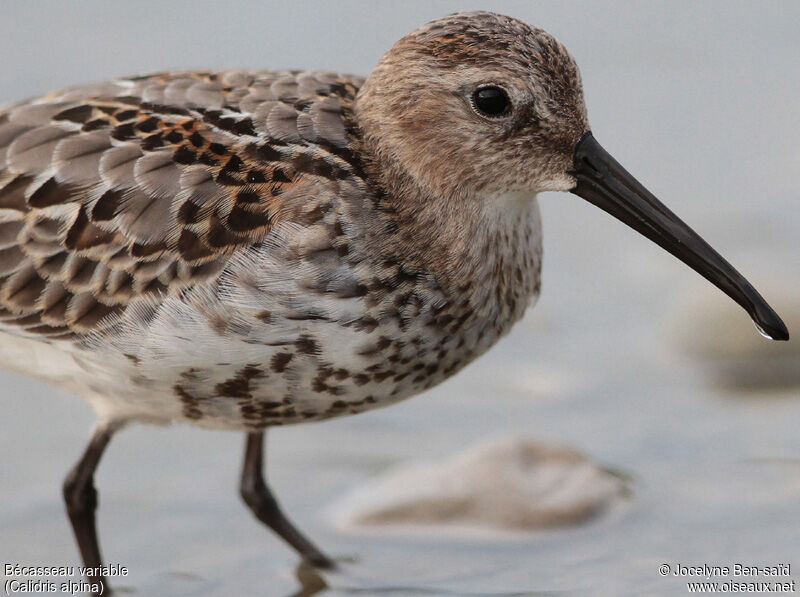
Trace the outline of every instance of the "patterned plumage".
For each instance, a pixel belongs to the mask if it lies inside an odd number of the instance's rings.
[[[432,274],[430,265],[404,254],[404,233],[382,186],[368,176],[353,107],[362,78],[331,73],[234,71],[157,74],[67,90],[7,108],[0,117],[0,169],[2,330],[69,353],[79,366],[68,385],[92,401],[100,416],[112,420],[187,420],[214,427],[254,428],[346,414],[403,398],[444,379],[486,349],[520,315],[537,284],[538,240],[535,209],[519,227],[513,220],[506,234],[516,239],[516,270],[495,272],[501,277],[516,275],[518,285],[505,285],[504,296],[478,292],[491,317],[476,321],[474,296],[457,297]],[[490,279],[475,281],[490,288]]]
[[[262,479],[262,438],[266,427],[355,413],[403,399],[441,382],[491,347],[521,316],[540,288],[541,236],[536,194],[541,191],[572,191],[622,220],[700,272],[748,310],[759,326],[776,339],[789,339],[785,326],[748,282],[605,152],[590,134],[578,68],[564,47],[544,31],[500,15],[482,12],[452,15],[423,26],[395,44],[367,79],[334,73],[250,71],[170,73],[128,78],[63,91],[0,109],[0,358],[6,366],[44,379],[85,396],[101,419],[87,450],[64,484],[67,507],[84,560],[91,567],[101,562],[94,524],[93,472],[112,434],[128,421],[183,422],[249,432],[240,491],[255,514],[314,564],[332,564],[282,514]]]
[[[6,323],[27,334],[54,337],[82,334],[110,325],[127,307],[145,298],[174,293],[217,275],[236,251],[262,241],[277,221],[300,218],[320,204],[294,206],[292,199],[321,177],[334,188],[337,178],[354,178],[358,163],[352,160],[352,104],[361,79],[326,73],[231,72],[162,74],[73,89],[14,106],[0,113],[0,206],[3,210],[2,236],[4,285],[0,294]]]

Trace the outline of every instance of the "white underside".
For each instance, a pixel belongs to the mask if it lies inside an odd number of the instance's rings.
[[[80,381],[92,377],[92,372],[87,370],[87,365],[70,351],[68,344],[49,344],[36,340],[0,332],[0,360],[4,369],[42,381],[65,391],[79,395],[86,399],[97,414],[99,425],[115,422],[122,422],[127,418],[119,409],[118,405],[109,401],[108,396],[98,395]],[[169,421],[151,421],[157,423],[165,423]]]

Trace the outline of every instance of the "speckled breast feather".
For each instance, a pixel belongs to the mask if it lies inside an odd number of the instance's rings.
[[[519,265],[502,273],[519,279],[477,289],[457,300],[422,259],[400,258],[400,245],[386,239],[403,234],[394,221],[390,200],[367,174],[352,110],[362,78],[332,73],[231,71],[159,74],[70,89],[0,110],[0,322],[5,344],[13,343],[22,355],[45,352],[70,355],[57,376],[90,400],[104,419],[188,420],[215,427],[258,428],[355,412],[404,398],[447,377],[490,346],[523,312],[529,296],[538,289],[538,216],[534,206],[513,210],[502,232],[518,239],[494,256]],[[504,292],[490,313],[479,308],[495,301]]]

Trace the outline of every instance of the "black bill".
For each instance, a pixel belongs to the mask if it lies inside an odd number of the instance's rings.
[[[574,165],[570,173],[577,178],[577,185],[570,191],[602,209],[656,243],[699,273],[724,292],[746,310],[761,332],[773,340],[789,340],[789,334],[785,324],[748,281],[696,233],[665,206],[616,161],[595,139],[588,131],[575,146]]]

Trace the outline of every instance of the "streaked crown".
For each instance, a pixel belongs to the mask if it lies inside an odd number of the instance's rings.
[[[509,17],[487,12],[471,12],[452,15],[434,21],[405,36],[384,55],[360,92],[357,101],[357,116],[367,145],[389,176],[406,177],[430,193],[441,196],[486,196],[505,193],[571,189],[576,180],[566,172],[572,165],[574,146],[588,127],[579,70],[564,46],[544,31]]]

